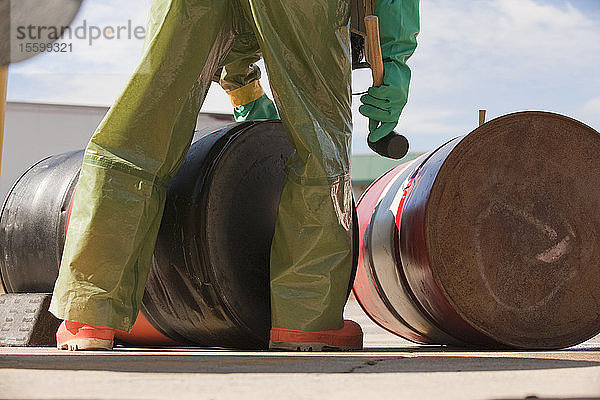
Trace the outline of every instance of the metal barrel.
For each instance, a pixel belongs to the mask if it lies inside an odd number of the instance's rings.
[[[129,343],[145,345],[187,344],[248,349],[267,348],[270,323],[269,283],[269,254],[283,181],[285,163],[293,151],[280,121],[260,121],[232,124],[218,130],[198,133],[179,171],[168,187],[166,204],[140,313],[131,333],[119,332],[116,337]],[[51,292],[58,273],[71,201],[83,157],[82,151],[47,158],[28,170],[13,187],[5,203],[0,220],[0,271],[3,282],[8,292]],[[355,234],[355,267],[358,254],[358,238]]]
[[[65,239],[67,217],[83,158],[83,151],[75,151],[45,158],[28,169],[16,182],[7,196],[0,217],[0,275],[5,290],[9,293],[38,293],[51,292],[56,279]]]
[[[412,341],[470,347],[548,349],[568,347],[582,342],[600,333],[600,174],[597,169],[600,156],[600,135],[593,129],[571,118],[547,112],[520,112],[492,120],[467,135],[453,140],[411,162],[390,170],[370,186],[358,203],[359,231],[359,266],[354,288],[357,299],[370,317],[385,329]]]

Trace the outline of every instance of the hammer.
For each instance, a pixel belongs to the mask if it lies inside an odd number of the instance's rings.
[[[378,87],[383,84],[383,78],[384,74],[383,61],[379,36],[379,30],[378,17],[374,15],[368,15],[364,18],[366,34],[366,57],[372,72],[373,82],[373,86]],[[392,130],[389,134],[375,142],[372,142],[367,139],[368,146],[375,152],[384,157],[394,159],[400,159],[408,153],[409,145],[409,141],[403,136]]]

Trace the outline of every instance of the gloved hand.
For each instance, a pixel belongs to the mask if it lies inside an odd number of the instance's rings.
[[[394,130],[397,124],[402,111],[407,101],[407,94],[403,93],[402,87],[393,86],[385,83],[380,87],[373,87],[369,88],[368,93],[359,98],[363,104],[359,107],[359,112],[363,115],[369,118],[369,132],[368,141],[375,142],[384,137]],[[391,75],[386,72],[386,75]]]
[[[263,94],[262,96],[251,102],[240,106],[234,107],[234,115],[235,121],[239,122],[260,119],[279,119],[279,116],[274,104],[266,94]]]
[[[360,100],[364,104],[359,107],[359,113],[369,118],[369,135],[368,140],[373,143],[386,136],[395,128],[401,113],[407,102],[411,72],[406,62],[416,49],[417,44],[416,37],[420,29],[419,14],[419,0],[378,0],[375,5],[374,14],[378,16],[379,22],[381,48],[384,64],[383,86],[369,88],[367,94],[363,95]]]

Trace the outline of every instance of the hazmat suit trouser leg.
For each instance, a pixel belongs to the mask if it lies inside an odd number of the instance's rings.
[[[177,170],[189,146],[197,112],[213,75],[223,61],[232,42],[228,7],[239,2],[210,1],[154,0],[152,14],[162,16],[153,23],[156,29],[139,67],[121,98],[111,110],[88,145],[76,194],[64,252],[50,310],[63,319],[128,330],[135,320],[141,299],[164,204],[166,185]],[[288,162],[285,185],[281,199],[271,258],[272,280],[271,284],[273,325],[292,329],[319,330],[340,328],[351,266],[351,189],[349,176],[350,108],[350,67],[348,29],[349,2],[322,0],[304,2],[299,0],[269,1],[240,0],[247,20],[252,21],[265,59],[284,125],[296,153]]]
[[[343,325],[343,310],[346,300],[352,261],[351,238],[351,185],[349,173],[349,149],[351,137],[351,84],[350,46],[348,25],[350,1],[346,0],[241,0],[246,14],[252,16],[279,113],[289,139],[296,151],[287,163],[285,182],[280,202],[271,253],[271,306],[273,327],[310,331],[340,329]]]
[[[287,166],[285,186],[281,198],[271,256],[271,297],[273,326],[301,330],[324,330],[341,328],[343,311],[351,269],[351,186],[349,174],[349,148],[351,135],[350,50],[348,27],[349,0],[277,0],[273,1],[241,0],[244,12],[233,47],[227,58],[221,77],[221,85],[228,91],[239,89],[260,77],[254,64],[262,52],[283,124],[290,140],[296,151]],[[250,110],[247,120],[273,114]]]
[[[53,314],[62,319],[129,330],[135,321],[143,293],[164,206],[167,184],[177,171],[189,147],[199,109],[214,75],[232,42],[230,4],[221,0],[153,0],[149,25],[152,35],[148,38],[142,60],[123,93],[103,121],[87,146],[76,192],[59,273],[50,308]]]

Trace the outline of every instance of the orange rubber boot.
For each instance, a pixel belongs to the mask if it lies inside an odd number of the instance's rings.
[[[57,346],[58,350],[112,350],[115,330],[112,328],[101,326],[92,325],[69,321],[63,321],[56,332]]]
[[[337,330],[315,331],[304,331],[281,328],[271,328],[269,348],[273,349],[293,351],[339,351],[358,350],[362,349],[363,343],[363,333],[360,325],[355,322],[345,319],[343,328]]]

